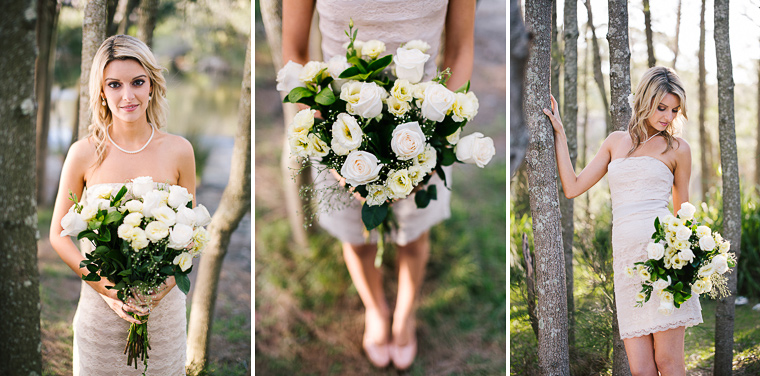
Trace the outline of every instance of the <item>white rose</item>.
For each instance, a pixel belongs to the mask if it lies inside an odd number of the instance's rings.
[[[96,207],[97,207],[98,210],[108,210],[109,212],[115,209],[110,206],[110,200],[106,199],[96,199],[92,201],[91,200],[91,204]]]
[[[625,270],[626,275],[630,278],[634,277],[637,270],[631,267],[627,267]]]
[[[476,164],[477,166],[482,168],[489,163],[491,159],[495,154],[495,149],[493,141],[490,137],[484,137],[480,132],[476,132],[460,139],[455,148],[456,156],[459,161],[469,164]]]
[[[692,294],[698,295],[708,291],[705,290],[706,284],[703,280],[698,280],[692,284],[691,289]]]
[[[343,71],[352,66],[347,61],[346,55],[335,55],[327,62],[328,70],[329,75],[335,79],[331,85],[334,91],[339,92],[341,87],[347,80],[338,78]]]
[[[710,251],[714,249],[716,245],[716,243],[713,237],[710,236],[706,236],[699,239],[699,245],[702,250],[706,251]]]
[[[658,308],[658,313],[662,314],[663,315],[671,315],[674,311],[675,308],[672,302],[667,302],[663,300],[662,300],[659,307]]]
[[[176,223],[190,226],[194,226],[196,218],[196,214],[194,210],[186,207],[181,207],[177,210],[176,217]]]
[[[686,248],[682,250],[678,253],[679,260],[680,259],[686,262],[691,263],[693,260],[695,256],[691,249],[690,248]]]
[[[298,157],[309,157],[309,139],[307,134],[290,134],[288,138],[291,154]]]
[[[424,90],[424,99],[421,107],[422,115],[427,119],[439,122],[443,121],[445,117],[451,108],[455,100],[455,94],[444,86],[437,83],[432,83]]]
[[[401,48],[406,49],[415,49],[419,50],[424,53],[428,51],[431,47],[429,44],[421,40],[413,40],[404,44]]]
[[[327,64],[319,61],[310,61],[303,67],[299,73],[298,78],[300,81],[306,84],[315,83],[323,78],[324,72],[328,68]]]
[[[205,247],[209,241],[209,237],[208,232],[205,228],[201,227],[197,227],[194,232],[192,239],[194,243],[194,246],[191,252],[193,256],[199,255]]]
[[[176,224],[170,231],[169,238],[169,242],[168,247],[174,249],[183,249],[187,247],[192,239],[193,233],[193,229],[191,226],[180,224]]]
[[[681,269],[688,264],[687,263],[685,260],[684,260],[678,257],[674,257],[672,260],[673,268],[676,269]]]
[[[705,236],[710,236],[711,234],[711,229],[707,226],[698,226],[696,230],[697,237],[700,238],[700,239]]]
[[[377,58],[381,53],[385,52],[386,48],[385,44],[378,40],[371,40],[362,44],[360,49],[363,56],[367,56],[373,59]],[[358,49],[355,42],[355,46],[359,51],[359,47]]]
[[[682,203],[681,207],[677,214],[683,220],[691,220],[693,217],[696,210],[695,206],[689,203],[690,202],[685,202],[683,203]]]
[[[456,99],[452,107],[452,119],[457,122],[461,122],[465,120],[469,121],[476,116],[479,108],[479,103],[477,98],[473,92],[465,93],[455,93]]]
[[[277,83],[276,90],[283,92],[287,94],[293,89],[297,87],[305,87],[304,83],[300,81],[299,76],[303,68],[303,65],[296,63],[292,61],[288,61],[284,67],[278,71],[276,79]]]
[[[386,103],[388,107],[388,111],[393,115],[397,117],[400,117],[407,113],[411,109],[411,105],[408,102],[400,101],[394,97],[391,96],[386,99]]]
[[[412,181],[412,184],[416,186],[416,185],[424,179],[428,171],[423,170],[423,167],[418,165],[412,165],[407,169],[408,173],[409,176]]]
[[[651,275],[647,268],[643,267],[639,269],[639,276],[645,281],[650,281]]]
[[[658,243],[650,242],[647,246],[646,250],[647,250],[648,257],[649,259],[660,260],[664,255],[665,250],[663,245]]]
[[[341,169],[340,175],[345,178],[347,183],[353,186],[357,186],[369,183],[378,179],[378,176],[383,166],[379,161],[375,155],[364,151],[358,151],[354,150],[349,154]]]
[[[704,265],[700,268],[698,272],[698,276],[702,278],[710,277],[711,275],[715,273],[715,266],[712,262],[708,264]]]
[[[357,39],[358,40],[354,40],[353,45],[354,49],[360,53],[365,42],[362,41]],[[345,42],[342,46],[343,49],[347,49],[350,42]]]
[[[124,223],[118,227],[117,232],[118,237],[124,240],[130,240],[132,237],[132,231],[135,227],[125,223]]]
[[[110,199],[113,189],[111,186],[105,185],[99,185],[91,191],[88,192],[88,197],[92,198],[105,199]]]
[[[674,244],[675,249],[680,250],[688,249],[690,247],[690,243],[688,241],[682,240],[676,240]]]
[[[133,197],[138,197],[142,198],[146,194],[154,189],[154,183],[152,177],[146,176],[142,176],[132,180],[132,191]]]
[[[123,223],[133,227],[141,226],[140,225],[142,221],[143,217],[142,213],[138,212],[134,212],[136,213],[131,213],[124,217]]]
[[[679,221],[676,219],[674,219],[674,221],[668,224],[667,224],[666,228],[670,233],[675,234],[675,233],[680,225]]]
[[[81,215],[74,210],[71,210],[62,218],[61,223],[63,230],[60,234],[61,237],[68,236],[76,236],[83,231],[87,229],[87,223],[83,219]]]
[[[642,293],[644,292],[638,292],[636,296],[636,302],[641,303],[643,303],[646,299],[646,294]]]
[[[168,198],[168,203],[172,208],[176,208],[183,207],[189,202],[193,200],[193,195],[189,193],[185,187],[174,185],[170,186],[170,192]]]
[[[679,225],[676,231],[676,239],[686,241],[688,241],[691,236],[692,232],[691,229],[685,226],[681,225],[680,227]]]
[[[160,221],[153,221],[148,224],[145,229],[146,236],[151,242],[155,243],[164,239],[169,235],[169,227],[164,223]]]
[[[340,99],[347,102],[347,109],[352,107],[355,104],[359,102],[362,85],[363,83],[359,81],[348,81],[341,85],[340,94]]]
[[[425,90],[430,86],[435,83],[431,81],[422,82],[417,84],[412,85],[412,95],[415,100],[416,98],[416,105],[421,108],[423,102],[425,97]]]
[[[158,221],[162,222],[168,226],[173,226],[176,222],[176,212],[166,205],[162,205],[152,210],[153,217]]]
[[[398,48],[396,54],[393,58],[395,65],[395,75],[400,79],[405,79],[412,83],[417,83],[423,78],[425,63],[429,60],[430,56],[417,49],[412,49]]]
[[[312,157],[320,158],[325,156],[329,153],[330,147],[323,141],[315,134],[312,133],[307,136],[308,139],[307,154]]]
[[[405,198],[410,194],[414,187],[406,169],[398,169],[400,170],[391,171],[388,175],[388,177],[386,181],[386,185],[390,191],[390,198],[394,199],[397,198]]]
[[[728,241],[723,241],[722,243],[721,241],[719,248],[719,252],[722,254],[726,254],[730,249],[730,242]]]
[[[97,205],[85,205],[81,210],[80,214],[83,221],[89,221],[94,218],[97,213],[99,209]]]
[[[661,278],[656,281],[652,284],[654,289],[659,291],[664,289],[670,286],[671,282],[670,275],[669,277],[668,275],[667,280]]]
[[[437,161],[437,152],[434,147],[428,144],[423,152],[418,155],[414,161],[414,164],[420,166],[423,170],[424,173],[428,173],[436,167]]]
[[[383,105],[383,100],[387,97],[387,92],[380,86],[373,82],[362,82],[358,101],[354,104],[347,104],[347,108],[348,112],[362,117],[367,119],[374,118],[381,114]]]
[[[134,227],[130,232],[131,238],[131,245],[133,249],[137,251],[146,247],[149,245],[149,241],[145,232],[145,231],[138,227]]]
[[[143,203],[137,200],[130,200],[124,204],[125,209],[131,213],[141,213],[143,208]]]
[[[339,155],[345,155],[357,149],[361,146],[362,140],[364,133],[355,118],[345,113],[340,113],[337,117],[332,126],[332,137],[331,146],[334,152]]]
[[[416,157],[422,152],[423,152],[426,145],[426,139],[418,123],[415,121],[399,125],[392,131],[391,148],[399,160],[408,160]]]
[[[378,184],[372,184],[366,186],[368,193],[366,200],[367,204],[371,206],[378,206],[383,204],[389,197],[390,192],[385,186]]]
[[[192,261],[193,257],[190,253],[186,252],[184,252],[174,258],[173,263],[174,265],[178,265],[183,272],[188,270],[192,265]]]
[[[724,274],[727,270],[728,272],[729,267],[727,263],[727,257],[723,254],[719,254],[715,256],[714,256],[711,263],[714,266],[715,270],[718,274]]]
[[[455,132],[450,135],[446,137],[446,139],[451,145],[455,145],[459,142],[462,129],[460,126]]]
[[[390,93],[392,97],[399,101],[406,102],[410,102],[413,98],[414,86],[408,80],[404,79],[399,79],[395,81]]]
[[[207,226],[211,222],[211,218],[209,213],[207,209],[204,205],[199,204],[192,210],[195,212],[196,218],[195,222],[196,226]]]
[[[314,115],[316,112],[316,110],[308,109],[303,109],[297,113],[294,117],[290,127],[290,134],[304,135],[308,134],[312,128],[314,124]]]
[[[675,218],[673,215],[669,214],[668,214],[663,217],[662,217],[660,221],[662,225],[666,225],[670,224],[674,222]]]
[[[153,215],[152,213],[153,209],[157,208],[162,204],[163,196],[160,191],[152,190],[154,191],[147,192],[143,197],[143,205],[142,212],[143,216],[148,217],[152,217]]]

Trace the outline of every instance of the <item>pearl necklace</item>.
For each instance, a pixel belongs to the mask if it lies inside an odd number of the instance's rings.
[[[651,136],[644,141],[643,140],[642,145],[649,141],[650,140],[654,137],[661,133],[663,131],[660,131],[656,133]]]
[[[128,154],[136,154],[144,150],[150,143],[151,142],[155,132],[155,127],[151,124],[149,123],[152,129],[151,134],[148,140],[140,149],[133,151],[129,151],[124,149],[114,142],[110,136],[109,131],[109,130],[112,125],[110,125],[107,127],[105,132],[108,139],[112,144],[114,146],[121,151]]]

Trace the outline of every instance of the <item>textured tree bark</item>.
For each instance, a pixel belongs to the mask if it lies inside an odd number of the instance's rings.
[[[114,35],[117,30],[118,24],[114,24],[114,20],[117,10],[117,6],[119,2],[118,0],[107,0],[107,10],[106,31],[107,35]]]
[[[39,277],[37,266],[37,222],[35,188],[35,174],[36,115],[34,87],[35,74],[37,9],[34,1],[15,1],[4,5],[0,17],[0,69],[3,73],[0,77],[0,155],[0,233],[3,237],[0,248],[3,261],[0,265],[0,317],[4,318],[0,328],[0,375],[42,375],[41,355]]]
[[[677,60],[679,53],[680,28],[682,12],[682,0],[679,0],[678,3],[677,8],[676,31],[675,35],[674,52],[674,56],[672,66],[675,70]]]
[[[708,188],[711,178],[711,163],[713,163],[711,142],[710,138],[706,136],[705,115],[707,107],[706,82],[705,51],[705,22],[706,0],[702,0],[702,4],[700,20],[700,38],[698,56],[698,98],[699,104],[698,121],[698,125],[700,149],[700,195],[703,200],[708,192]]]
[[[116,34],[127,34],[129,29],[133,22],[130,20],[130,16],[138,5],[140,0],[120,0],[118,11],[122,16],[118,25],[117,28]]]
[[[55,52],[57,23],[60,6],[56,0],[39,0],[37,6],[38,19],[37,24],[37,46],[39,53],[36,61],[35,76],[35,93],[37,98],[38,108],[36,122],[36,176],[38,177],[36,185],[36,196],[38,205],[43,206],[49,203],[45,194],[46,158],[47,154],[47,143],[51,106],[50,96],[53,78],[53,70],[55,59]]]
[[[552,0],[552,8],[551,23],[552,27],[551,38],[551,94],[554,96],[561,108],[563,98],[560,95],[560,73],[563,56],[560,51],[560,48],[558,34],[557,5],[557,0]]]
[[[93,59],[97,50],[106,38],[106,0],[89,0],[85,7],[83,23],[83,39],[81,66],[79,101],[79,124],[78,135],[80,139],[88,136],[88,129],[90,122],[90,115],[89,102],[90,98],[89,87],[89,77]]]
[[[588,136],[588,120],[589,116],[588,103],[588,82],[590,54],[590,49],[586,48],[584,52],[583,77],[582,86],[582,92],[581,96],[583,99],[584,106],[583,117],[582,124],[583,122],[582,144],[579,148],[580,167],[584,169],[587,164]],[[585,213],[588,213],[590,206],[590,195],[586,194],[584,202]],[[587,22],[586,26],[586,30],[584,34],[584,39],[586,39],[586,46],[590,46],[590,42],[588,39],[589,26]]]
[[[565,283],[565,267],[561,231],[558,193],[556,181],[557,169],[554,148],[554,134],[548,119],[541,110],[550,106],[549,94],[551,34],[551,0],[527,0],[526,4],[525,17],[526,26],[532,31],[534,38],[530,50],[526,73],[524,107],[530,138],[526,159],[530,190],[530,203],[533,222],[534,240],[536,253],[539,333],[538,344],[539,369],[542,375],[570,375],[567,329],[567,299]]]
[[[528,141],[528,132],[524,121],[523,104],[523,84],[525,77],[525,69],[528,56],[528,51],[530,40],[530,36],[526,30],[521,15],[520,4],[519,0],[510,0],[510,176],[514,176],[524,159]]]
[[[651,15],[650,11],[649,0],[643,0],[643,8],[645,23],[645,31],[647,48],[648,60],[648,67],[654,67],[656,64],[656,60],[654,55],[653,42],[653,38],[651,24]],[[612,8],[610,5],[610,14],[612,14]]]
[[[208,347],[222,263],[226,254],[232,232],[237,228],[241,218],[250,210],[251,194],[251,71],[250,65],[251,51],[251,43],[249,39],[246,57],[239,110],[238,128],[233,149],[230,176],[219,206],[213,216],[208,229],[210,237],[209,243],[203,253],[195,285],[188,330],[187,363],[188,373],[195,375],[201,373],[207,364],[208,354]]]
[[[528,311],[530,323],[536,337],[537,339],[539,335],[538,324],[538,319],[536,313],[536,290],[535,285],[536,281],[535,272],[535,262],[530,252],[530,248],[528,242],[528,236],[524,233],[522,238],[523,244],[522,251],[523,255],[523,259],[525,263],[526,277],[527,293]]]
[[[731,244],[731,249],[739,260],[741,247],[741,204],[734,113],[734,86],[729,34],[729,0],[714,0],[714,33],[716,52],[719,116],[719,135],[723,189],[723,212],[724,218],[722,234]],[[737,284],[737,271],[733,270],[728,274],[728,285],[731,295],[718,301],[716,308],[715,337],[715,360],[713,374],[719,376],[732,374],[735,297]]]
[[[138,17],[137,37],[150,47],[152,47],[153,39],[153,34],[156,24],[156,16],[159,0],[141,0],[138,10],[139,18]]]
[[[584,4],[587,10],[588,19],[587,23],[591,30],[592,35],[591,40],[592,44],[593,62],[593,69],[594,79],[599,89],[605,112],[606,128],[606,133],[609,134],[614,130],[612,120],[610,116],[610,106],[607,97],[607,93],[601,68],[601,61],[600,50],[593,21],[593,17],[590,0],[585,0]]]
[[[760,194],[760,85],[758,85],[757,110],[757,125],[756,138],[755,169],[755,188],[757,193]],[[758,82],[760,82],[760,61],[758,64]]]
[[[564,0],[564,89],[563,112],[562,117],[564,125],[571,162],[574,168],[577,160],[577,120],[578,104],[577,100],[578,62],[577,40],[579,36],[577,20],[577,1],[571,0]],[[574,200],[565,198],[560,182],[560,192],[559,196],[561,213],[563,249],[565,260],[566,283],[568,322],[568,340],[572,352],[575,341],[574,332],[574,314],[573,251],[574,221]]]

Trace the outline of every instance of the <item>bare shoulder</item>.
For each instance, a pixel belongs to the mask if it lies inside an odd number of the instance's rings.
[[[86,137],[75,142],[71,145],[66,156],[66,160],[76,165],[88,166],[97,160],[97,151],[94,143],[90,137]]]
[[[691,150],[690,146],[687,141],[679,137],[674,137],[673,149],[677,159],[687,158],[691,159]]]
[[[172,155],[176,156],[181,159],[190,158],[194,158],[193,146],[188,140],[181,136],[168,133],[164,133],[164,146]]]
[[[602,144],[602,148],[610,150],[621,146],[621,144],[626,143],[630,144],[630,137],[627,131],[614,131],[609,134]]]

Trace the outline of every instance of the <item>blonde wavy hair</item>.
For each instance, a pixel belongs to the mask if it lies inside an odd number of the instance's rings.
[[[680,98],[680,108],[675,118],[662,134],[668,142],[663,154],[673,148],[673,141],[678,142],[673,134],[687,121],[686,106],[686,96],[682,81],[673,69],[657,66],[647,70],[641,79],[635,91],[632,115],[628,125],[628,131],[634,144],[627,154],[631,155],[647,138],[647,119],[653,115],[662,99],[668,94],[672,94]]]
[[[103,42],[96,53],[93,61],[89,79],[89,85],[91,120],[89,127],[89,135],[94,141],[98,158],[96,166],[100,165],[106,157],[107,152],[105,143],[107,127],[112,124],[113,116],[108,106],[101,105],[103,100],[104,70],[109,63],[115,60],[133,60],[141,64],[149,77],[152,96],[147,108],[147,121],[158,129],[165,127],[168,110],[168,102],[166,98],[166,81],[162,72],[164,68],[160,66],[148,46],[137,38],[127,35],[116,35],[110,37]]]

